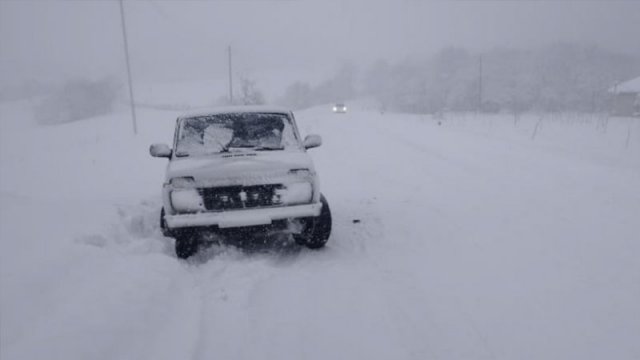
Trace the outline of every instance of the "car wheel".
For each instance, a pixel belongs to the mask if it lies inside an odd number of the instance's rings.
[[[323,194],[321,197],[322,209],[319,217],[306,218],[302,221],[306,224],[304,230],[299,234],[294,234],[293,236],[295,241],[299,244],[311,249],[318,249],[324,247],[328,240],[331,232],[332,224],[331,212],[327,201]]]
[[[197,238],[190,236],[192,234],[181,234],[175,237],[175,249],[177,257],[181,259],[186,259],[196,254],[199,249],[199,242]]]
[[[165,213],[164,206],[161,210],[160,217],[160,226],[163,236],[167,237],[171,237],[172,235],[170,230],[167,225],[165,218]]]

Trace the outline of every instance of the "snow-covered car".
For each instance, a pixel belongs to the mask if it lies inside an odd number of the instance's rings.
[[[341,103],[338,103],[334,105],[332,109],[334,113],[345,113],[347,112],[347,108],[345,104]]]
[[[175,238],[176,255],[180,258],[187,258],[196,253],[204,232],[222,232],[239,229],[251,233],[275,230],[291,234],[296,243],[311,248],[322,248],[328,240],[331,230],[331,214],[327,201],[320,192],[318,179],[313,162],[306,150],[322,145],[320,135],[310,135],[301,141],[293,113],[287,110],[267,107],[242,107],[221,109],[182,116],[177,119],[173,148],[163,144],[150,145],[150,155],[169,159],[162,191],[163,205],[160,222],[164,235]]]

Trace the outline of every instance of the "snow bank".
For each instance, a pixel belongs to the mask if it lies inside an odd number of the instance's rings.
[[[208,359],[212,358],[327,359],[333,358],[406,359],[444,358],[449,359],[603,358],[632,359],[640,357],[640,287],[639,242],[640,126],[627,119],[564,118],[447,116],[443,119],[368,111],[350,104],[348,114],[333,115],[329,105],[296,113],[303,134],[320,133],[325,145],[311,151],[334,217],[334,229],[327,249],[317,252],[300,249],[287,242],[241,251],[231,247],[212,246],[187,263],[175,259],[171,241],[161,236],[158,226],[161,183],[166,162],[147,156],[150,142],[170,142],[177,112],[140,110],[140,134],[134,138],[126,112],[53,127],[34,127],[24,105],[0,105],[0,359]]]

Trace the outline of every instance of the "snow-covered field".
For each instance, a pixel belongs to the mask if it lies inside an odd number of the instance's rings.
[[[325,106],[297,113],[302,133],[321,133],[325,145],[312,151],[334,218],[334,230],[326,250],[310,251],[287,245],[244,250],[227,247],[210,247],[188,263],[176,260],[170,239],[163,238],[157,226],[164,161],[148,156],[149,143],[171,141],[176,112],[140,109],[140,135],[133,137],[127,112],[57,126],[35,127],[24,103],[0,104],[0,359],[625,359],[640,359],[640,120],[578,116],[524,116],[516,121],[510,116],[448,116],[443,119],[375,112],[354,105],[346,115],[334,115]]]

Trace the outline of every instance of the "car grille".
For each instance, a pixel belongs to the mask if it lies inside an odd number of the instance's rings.
[[[249,208],[268,207],[280,205],[280,197],[277,192],[278,189],[284,189],[283,185],[279,184],[269,184],[267,185],[243,186],[232,186],[209,188],[200,188],[198,190],[203,199],[206,210],[211,211],[218,211]]]

